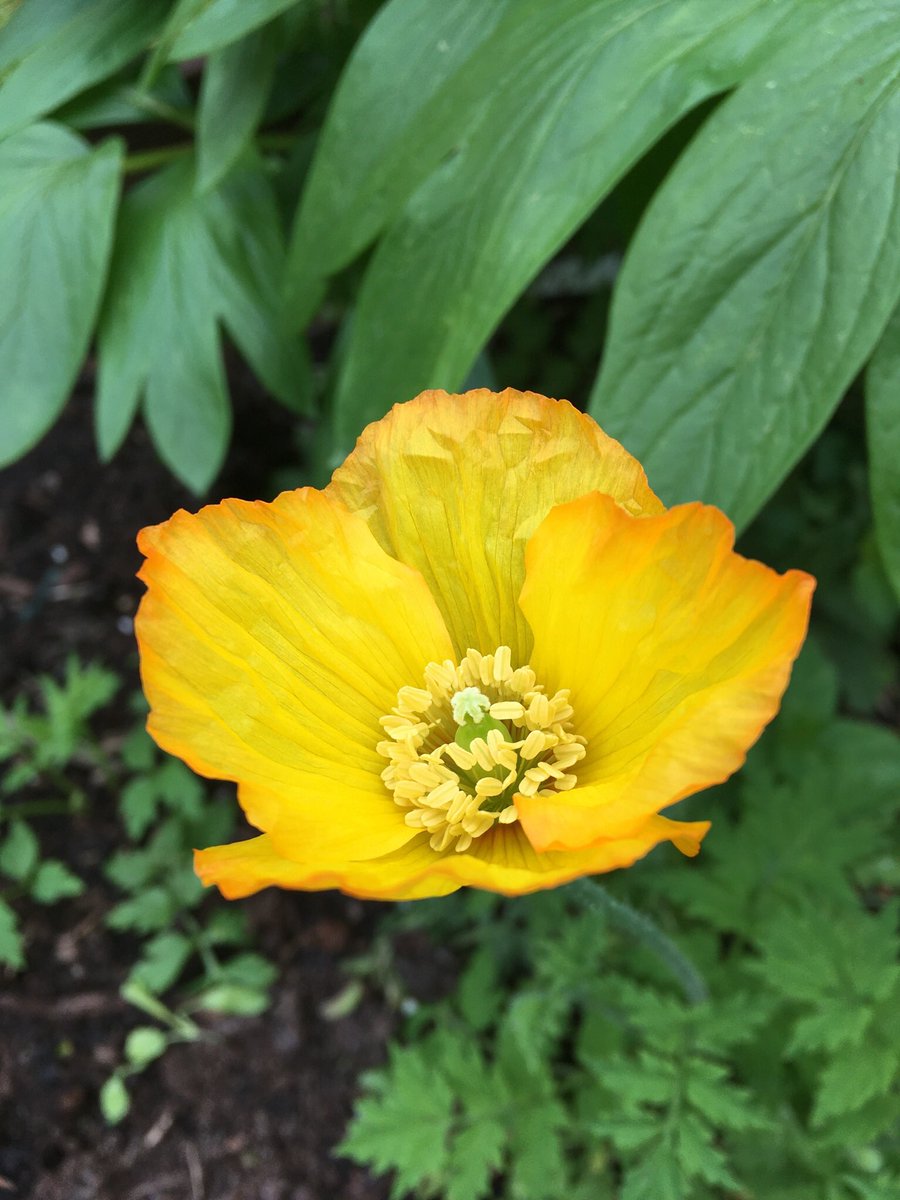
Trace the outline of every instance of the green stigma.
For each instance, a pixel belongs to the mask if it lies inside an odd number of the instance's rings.
[[[459,726],[454,741],[467,751],[476,738],[486,739],[487,734],[491,729],[499,731],[506,742],[511,740],[509,732],[505,725],[488,714],[492,702],[477,687],[467,687],[455,693],[451,699],[451,709],[453,717]]]
[[[477,687],[467,687],[453,694],[451,701],[452,716],[458,725],[463,726],[467,720],[478,722],[485,716],[492,702]]]

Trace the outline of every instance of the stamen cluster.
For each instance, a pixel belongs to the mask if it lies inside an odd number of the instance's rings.
[[[401,687],[393,712],[380,719],[388,739],[379,742],[376,750],[390,761],[381,776],[397,804],[406,811],[405,824],[429,832],[432,849],[442,852],[452,845],[460,853],[497,824],[509,824],[517,820],[514,795],[544,795],[573,788],[578,780],[570,769],[585,756],[585,739],[572,732],[573,711],[566,688],[548,698],[530,666],[512,668],[510,647],[501,646],[491,655],[469,649],[459,665],[448,660],[425,667],[423,688]],[[482,722],[462,715],[466,711],[478,715],[484,709]],[[473,709],[471,696],[481,697]]]

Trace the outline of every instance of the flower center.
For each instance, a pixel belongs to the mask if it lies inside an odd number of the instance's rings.
[[[548,698],[530,666],[512,668],[510,648],[503,646],[488,655],[469,648],[461,662],[429,663],[424,672],[424,688],[401,687],[394,710],[379,721],[388,737],[377,744],[377,751],[390,761],[381,776],[397,804],[406,811],[405,824],[429,832],[432,849],[442,851],[453,845],[460,853],[496,824],[509,824],[517,820],[514,795],[544,795],[573,788],[577,781],[570,769],[585,756],[585,739],[572,732],[573,712],[566,689]]]

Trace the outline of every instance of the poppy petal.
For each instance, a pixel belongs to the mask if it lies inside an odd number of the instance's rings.
[[[382,420],[368,426],[344,464],[335,473],[327,490],[364,518],[385,550],[421,572],[437,602],[452,637],[457,659],[470,647],[487,654],[502,644],[511,647],[516,662],[528,662],[531,636],[516,602],[524,579],[524,544],[553,506],[594,490],[602,490],[633,513],[660,512],[663,507],[649,487],[640,464],[591,420],[565,401],[556,401],[531,393],[508,390],[498,394],[478,390],[455,396],[433,390],[395,408]]]
[[[269,832],[282,851],[379,855],[413,837],[379,777],[384,763],[374,748],[383,735],[378,719],[392,707],[399,687],[420,678],[425,665],[452,652],[446,629],[421,575],[386,555],[363,522],[326,494],[305,489],[284,494],[271,504],[229,500],[142,531],[138,542],[147,559],[140,575],[148,587],[136,620],[144,688],[151,707],[148,728],[159,745],[204,775],[236,781],[251,819]]]
[[[521,605],[534,635],[533,667],[548,689],[570,688],[576,731],[587,739],[587,754],[578,767],[578,787],[555,795],[517,797],[516,806],[525,831],[537,849],[577,849],[625,833],[639,821],[683,797],[726,779],[743,763],[747,751],[776,712],[806,631],[814,580],[803,572],[778,573],[733,552],[733,526],[719,510],[700,504],[686,504],[653,516],[634,518],[606,496],[594,493],[553,509],[529,543]]]
[[[280,854],[267,835],[195,852],[195,868],[204,884],[216,884],[228,899],[246,896],[270,886],[308,890],[336,888],[360,898],[405,900],[445,895],[467,885],[507,895],[523,894],[554,887],[580,877],[631,865],[662,841],[675,841],[687,853],[695,853],[708,826],[705,822],[681,824],[653,816],[624,838],[596,845],[585,851],[537,854],[519,826],[502,827],[475,841],[468,852],[435,854],[422,834],[398,850],[374,860],[347,862],[296,862]]]

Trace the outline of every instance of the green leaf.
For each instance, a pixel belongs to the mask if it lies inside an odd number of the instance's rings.
[[[361,980],[355,979],[350,981],[335,994],[319,1004],[317,1012],[324,1020],[332,1022],[344,1019],[357,1009],[365,994],[365,986]]]
[[[85,888],[84,882],[58,860],[48,859],[41,863],[29,888],[32,899],[43,904],[52,904],[61,899],[82,894]]]
[[[23,951],[23,940],[19,929],[17,919],[13,909],[0,897],[0,962],[16,971],[25,967],[25,959]]]
[[[529,1104],[517,1113],[509,1128],[509,1147],[511,1186],[512,1195],[523,1200],[549,1200],[566,1195],[566,1175],[564,1150],[561,1136],[566,1126],[567,1115],[564,1107],[558,1101],[548,1098],[541,1100],[529,1095]]]
[[[390,1046],[388,1070],[364,1077],[362,1081],[367,1093],[357,1104],[353,1120],[337,1153],[369,1165],[378,1173],[396,1172],[396,1195],[402,1195],[444,1175],[447,1158],[447,1142],[454,1115],[454,1094],[444,1077],[435,1072],[426,1046],[414,1046],[406,1049]]]
[[[20,819],[11,820],[8,834],[0,847],[0,873],[19,882],[23,881],[35,870],[40,853],[38,840],[30,826]]]
[[[206,939],[210,945],[231,944],[241,944],[247,942],[247,926],[246,915],[240,908],[229,906],[220,908],[212,914],[205,928]]]
[[[110,928],[121,930],[132,929],[139,933],[146,933],[162,929],[169,924],[178,908],[177,903],[167,890],[161,887],[151,887],[116,905],[107,913],[106,922]]]
[[[185,847],[180,860],[183,865],[171,873],[166,879],[168,889],[178,909],[189,909],[195,907],[200,901],[204,894],[204,887],[190,864],[191,858],[190,851]]]
[[[496,1021],[505,999],[504,993],[499,986],[499,966],[496,956],[489,946],[481,946],[469,959],[457,982],[455,1001],[464,1020],[474,1031],[482,1031]]]
[[[876,536],[884,567],[896,593],[900,598],[900,445],[900,307],[894,312],[876,349],[868,370],[866,382],[866,410],[871,493]]]
[[[243,953],[232,958],[221,967],[221,978],[230,983],[240,984],[252,988],[262,990],[268,988],[278,976],[277,968],[261,955],[254,953]]]
[[[501,1167],[506,1140],[506,1133],[503,1123],[487,1114],[483,1119],[473,1123],[461,1131],[454,1140],[449,1158],[446,1200],[478,1200],[491,1195],[491,1181],[494,1174]]]
[[[111,672],[95,664],[83,665],[74,655],[67,659],[63,680],[58,682],[49,676],[42,676],[39,681],[41,696],[46,712],[46,720],[38,718],[33,734],[35,742],[34,755],[36,765],[40,768],[65,765],[71,759],[89,736],[87,721],[112,698],[119,686],[118,678]]]
[[[653,486],[668,503],[699,498],[722,506],[739,526],[747,522],[812,442],[872,350],[900,292],[900,245],[895,164],[900,148],[900,86],[896,66],[900,43],[900,5],[858,0],[809,10],[805,28],[713,114],[656,195],[632,243],[615,293],[606,353],[590,406],[596,419],[642,461]]]
[[[838,1052],[826,1064],[823,1070],[812,1119],[814,1125],[820,1125],[832,1117],[857,1110],[874,1097],[886,1095],[900,1079],[900,1050],[895,1046],[875,1043],[869,1045],[853,1046]]]
[[[685,1190],[683,1177],[675,1160],[667,1144],[661,1143],[642,1159],[638,1166],[628,1171],[621,1192],[621,1200],[687,1200],[689,1193]]]
[[[692,878],[677,870],[660,872],[653,886],[716,929],[753,936],[762,924],[777,918],[788,900],[801,901],[810,894],[844,898],[847,875],[852,865],[880,851],[896,810],[896,781],[900,774],[900,740],[889,729],[860,722],[840,720],[824,724],[812,739],[799,744],[796,725],[775,728],[766,746],[779,761],[786,757],[792,770],[788,777],[768,766],[749,766],[742,783],[742,816],[738,822],[718,821],[704,872]]]
[[[167,756],[154,775],[155,786],[159,796],[168,808],[186,820],[198,818],[202,815],[205,792],[200,779],[179,760]]]
[[[170,60],[178,61],[206,55],[234,42],[294,6],[308,5],[309,0],[183,0],[172,17],[170,23],[178,22],[177,34],[167,52]]]
[[[104,867],[104,872],[107,878],[125,891],[135,891],[150,881],[156,871],[156,864],[151,854],[146,850],[127,851],[123,850],[110,855]]]
[[[634,1052],[598,1056],[583,1048],[580,1057],[602,1089],[588,1119],[595,1134],[608,1138],[620,1155],[627,1172],[623,1196],[653,1198],[665,1196],[693,1197],[699,1180],[737,1189],[726,1153],[733,1134],[769,1127],[756,1097],[732,1081],[732,1066],[722,1059],[733,1046],[747,1040],[765,1017],[764,999],[736,994],[726,1000],[708,1003],[701,1008],[687,1007],[667,995],[615,978],[602,988],[626,1014],[637,1044]]]
[[[168,1046],[168,1039],[163,1031],[155,1027],[142,1026],[131,1030],[126,1039],[125,1046],[125,1056],[129,1063],[141,1069],[160,1056]]]
[[[69,393],[87,349],[107,269],[118,190],[121,144],[111,140],[90,151],[82,139],[54,125],[40,124],[23,130],[0,144],[0,276],[16,283],[3,289],[0,305],[0,374],[3,380],[3,401],[0,407],[0,467],[13,461],[36,443],[57,417]]]
[[[281,38],[280,27],[273,24],[213,53],[206,61],[199,98],[197,137],[197,186],[202,192],[216,186],[240,157],[250,143],[265,109],[274,77]]]
[[[756,968],[775,990],[806,1011],[796,1023],[795,1035],[787,1050],[790,1056],[808,1056],[818,1049],[823,1052],[812,1121],[815,1126],[842,1115],[856,1113],[874,1098],[886,1096],[900,1076],[900,1057],[897,1016],[900,1011],[900,966],[897,962],[896,905],[888,905],[877,917],[858,910],[854,895],[846,894],[843,908],[815,900],[775,916],[760,939],[765,956]]]
[[[0,138],[22,127],[119,70],[146,47],[156,31],[166,10],[166,0],[25,0],[0,32]]]
[[[843,998],[851,1006],[882,1000],[891,993],[900,975],[900,968],[897,964],[896,911],[894,906],[886,907],[878,917],[859,911],[848,890],[843,906],[815,903],[809,899],[803,904],[774,915],[760,939],[766,957],[758,966],[775,990],[795,1001],[814,1005],[829,997]]]
[[[124,741],[120,751],[123,764],[131,771],[140,772],[149,770],[154,764],[156,757],[156,750],[153,742],[142,726],[133,730]]]
[[[130,1108],[130,1098],[125,1084],[119,1075],[113,1075],[105,1082],[100,1091],[99,1099],[101,1111],[106,1121],[111,1125],[118,1124],[127,1114]]]
[[[298,310],[298,323],[304,323],[316,306],[321,280],[351,261],[375,237],[413,189],[452,147],[479,110],[484,85],[453,89],[453,103],[431,104],[444,85],[490,36],[512,1],[448,0],[436,6],[432,0],[392,0],[380,9],[354,50],[337,87],[317,147],[291,241],[288,274],[290,305]]]
[[[732,85],[750,69],[765,42],[793,7],[788,1],[738,0],[711,10],[706,0],[615,0],[600,4],[592,0],[531,1],[517,5],[442,90],[428,116],[441,135],[444,121],[457,137],[437,167],[413,193],[375,252],[360,293],[336,398],[335,428],[339,449],[349,449],[361,425],[384,414],[390,404],[431,386],[457,387],[501,318],[542,265],[559,249],[625,172],[677,119],[709,95]]]
[[[129,980],[138,982],[154,994],[159,994],[165,991],[175,982],[193,951],[192,945],[184,935],[173,931],[163,931],[152,938],[144,945],[142,957],[130,972]]]
[[[124,200],[110,282],[99,328],[100,359],[97,425],[100,453],[108,459],[122,441],[144,392],[146,421],[161,456],[178,477],[199,493],[209,485],[222,463],[230,436],[231,420],[217,327],[221,321],[274,395],[294,407],[305,402],[308,364],[298,339],[288,331],[276,297],[284,252],[274,198],[264,171],[251,161],[232,171],[218,188],[198,196],[194,190],[194,162],[184,159],[135,187]]]
[[[119,802],[120,813],[129,837],[133,840],[139,840],[152,823],[156,815],[158,792],[155,779],[150,776],[138,776],[123,787]]]
[[[197,999],[201,1007],[209,1011],[225,1014],[244,1016],[255,1016],[265,1011],[269,1004],[269,997],[266,991],[236,983],[221,983],[212,986],[201,992]]]

